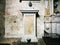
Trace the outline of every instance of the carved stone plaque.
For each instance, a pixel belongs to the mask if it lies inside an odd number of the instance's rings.
[[[25,18],[25,23],[26,21],[25,26],[25,34],[29,34],[28,35],[33,33],[34,29],[34,15],[26,15]]]
[[[35,36],[36,33],[34,32],[36,31],[35,26],[35,20],[36,22],[35,17],[35,13],[30,14],[28,13],[26,14],[24,14],[24,34],[27,35]]]

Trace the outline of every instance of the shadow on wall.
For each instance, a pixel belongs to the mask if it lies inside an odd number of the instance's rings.
[[[5,28],[4,29],[5,18],[4,19],[5,11],[5,0],[0,0],[0,39],[4,36]]]

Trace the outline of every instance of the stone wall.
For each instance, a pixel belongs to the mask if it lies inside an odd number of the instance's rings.
[[[32,1],[32,7],[29,7],[29,1],[22,1],[22,2],[19,2],[19,0],[6,0],[6,10],[5,10],[5,37],[6,37],[10,35],[11,38],[11,35],[13,33],[13,35],[15,35],[16,37],[22,36],[23,35],[23,32],[22,31],[24,28],[23,28],[23,24],[22,24],[23,23],[22,21],[24,20],[22,20],[23,18],[22,18],[22,13],[20,12],[20,10],[24,10],[26,9],[29,10],[32,9],[33,10],[33,9],[39,10],[38,14],[39,12],[40,18],[37,18],[37,35],[38,37],[42,37],[43,34],[43,30],[44,30],[44,23],[43,23],[43,18],[44,18],[44,2],[43,1]],[[16,23],[13,22],[16,21]],[[18,36],[16,36],[17,34]],[[14,33],[14,32],[16,32]],[[16,33],[18,33],[16,34]],[[42,6],[43,5],[43,6]],[[16,17],[15,16],[16,16]],[[14,18],[15,17],[15,18]],[[16,20],[17,20],[17,21]],[[16,28],[15,27],[16,27]],[[18,27],[18,28],[17,28]],[[12,29],[11,29],[12,28]]]
[[[44,34],[44,22],[45,8],[45,4],[44,0],[38,1],[31,1],[32,3],[32,7],[29,7],[29,1],[25,1],[19,2],[19,0],[6,0],[6,4],[5,15],[5,37],[21,37],[23,34],[22,30],[24,30],[23,23],[23,17],[21,12],[19,11],[22,10],[39,10],[38,15],[39,13],[39,17],[37,19],[37,36],[38,38],[42,38],[42,37]],[[13,35],[12,36],[12,34],[13,34]]]
[[[22,24],[22,20],[21,22],[22,18],[19,10],[19,0],[6,0],[6,4],[5,17],[5,37],[20,37],[21,34],[21,30],[23,29]],[[22,29],[21,28],[22,26]]]
[[[6,31],[5,34],[7,36],[7,35],[11,35],[11,33],[14,33],[12,32],[13,30],[11,29],[12,27],[11,26],[13,26],[13,28],[15,30],[17,29],[18,31],[15,32],[15,34],[17,33],[17,34],[22,36],[21,34],[23,29],[23,24],[22,24],[22,28],[20,23],[24,23],[22,22],[23,20],[22,19],[24,19],[22,18],[22,13],[20,12],[20,10],[30,10],[30,9],[33,10],[36,9],[36,10],[39,10],[39,12],[38,12],[40,17],[37,18],[37,36],[38,38],[41,38],[43,35],[44,34],[44,7],[45,7],[44,2],[43,0],[42,1],[32,1],[32,7],[29,7],[29,1],[22,1],[22,2],[19,2],[19,0],[6,0],[6,10],[5,10],[5,30]],[[18,28],[15,29],[16,24]],[[16,15],[18,18],[14,18]],[[14,20],[17,19],[18,21]],[[16,23],[13,22],[16,21]],[[9,22],[11,22],[9,23]],[[43,6],[42,6],[43,5]],[[14,16],[14,17],[13,16]],[[22,20],[22,21],[21,21]],[[12,31],[11,30],[12,30]],[[11,31],[11,32],[10,31]],[[19,32],[19,33],[18,33]]]

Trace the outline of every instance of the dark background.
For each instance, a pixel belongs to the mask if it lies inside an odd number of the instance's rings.
[[[5,14],[5,0],[0,0],[0,40],[4,37],[5,31],[5,26],[4,28],[5,24],[5,16],[4,18]]]

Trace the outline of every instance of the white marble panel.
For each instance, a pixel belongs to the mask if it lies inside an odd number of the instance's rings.
[[[57,31],[57,23],[52,23],[52,33],[56,33]]]
[[[57,34],[60,34],[60,23],[57,23]]]
[[[58,16],[52,16],[52,22],[60,22],[60,17]]]

